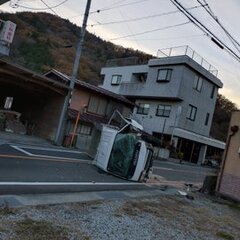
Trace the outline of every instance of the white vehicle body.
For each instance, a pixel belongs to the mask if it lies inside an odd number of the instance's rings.
[[[122,178],[134,181],[140,181],[147,177],[152,165],[152,147],[147,143],[139,138],[139,134],[128,132],[125,131],[127,126],[130,126],[141,131],[141,125],[133,121],[126,119],[126,125],[122,129],[118,130],[117,128],[110,125],[103,125],[102,133],[97,153],[95,159],[96,166],[105,171],[112,174]]]

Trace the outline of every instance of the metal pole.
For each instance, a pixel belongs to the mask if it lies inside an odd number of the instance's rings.
[[[168,119],[164,118],[164,121],[161,134],[161,144],[163,144],[163,137],[165,129],[166,121]]]
[[[10,0],[0,0],[0,5],[1,5],[9,1]]]
[[[86,31],[87,22],[91,3],[91,0],[87,0],[87,3],[86,7],[82,26],[76,52],[72,74],[70,82],[70,88],[67,95],[64,100],[64,102],[59,121],[56,134],[55,137],[55,142],[57,145],[61,145],[64,132],[65,122],[66,120],[68,107],[71,101],[72,92],[74,88],[75,84],[75,81],[77,77],[80,61],[84,39]]]

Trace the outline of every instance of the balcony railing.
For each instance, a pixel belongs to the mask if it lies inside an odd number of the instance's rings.
[[[144,89],[145,85],[144,83],[140,83],[126,82],[122,82],[120,85],[120,94],[134,94],[134,95],[141,92]]]
[[[195,51],[191,48],[188,46],[181,46],[177,47],[174,47],[170,48],[160,49],[158,50],[157,55],[158,58],[174,56],[179,56],[186,55],[188,56],[198,63],[207,70],[215,76],[219,75],[218,74],[218,71],[214,66],[209,63]]]

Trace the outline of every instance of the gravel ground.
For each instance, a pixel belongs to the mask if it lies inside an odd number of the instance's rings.
[[[106,240],[110,239],[117,240],[148,240],[152,239],[167,240],[185,240],[194,239],[213,240],[217,239],[236,240],[240,239],[240,206],[229,202],[216,199],[195,193],[193,201],[180,196],[162,196],[149,198],[127,199],[107,201],[100,201],[81,203],[54,205],[45,205],[33,207],[26,207],[15,209],[11,209],[6,206],[0,209],[0,240],[39,240],[43,239],[54,240]]]

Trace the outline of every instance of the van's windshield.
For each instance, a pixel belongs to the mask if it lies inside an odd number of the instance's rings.
[[[125,178],[131,178],[133,175],[136,167],[138,156],[137,156],[140,149],[137,138],[134,134],[124,134],[118,133],[115,139],[115,140],[110,157],[108,165],[108,171]]]

